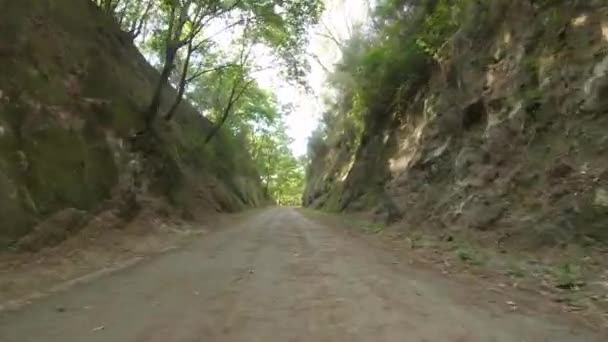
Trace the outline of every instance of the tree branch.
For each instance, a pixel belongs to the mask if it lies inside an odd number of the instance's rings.
[[[198,70],[185,80],[188,82],[190,82],[199,77],[207,73],[221,70],[232,67],[236,67],[238,65],[233,63],[232,63],[229,63],[221,65],[211,68],[208,69]]]
[[[331,72],[324,64],[317,55],[307,51],[306,50],[305,54],[312,58],[313,58],[313,60],[326,72],[324,73],[330,74]]]
[[[205,144],[209,143],[226,121],[230,114],[234,105],[239,99],[245,91],[255,80],[251,79],[243,85],[243,87],[237,92],[236,90],[239,84],[235,83],[231,90],[227,105],[224,110],[221,118],[219,122],[215,126],[209,134],[205,140]]]

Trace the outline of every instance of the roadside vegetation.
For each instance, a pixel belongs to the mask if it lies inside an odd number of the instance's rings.
[[[386,115],[400,106],[422,85],[427,81],[434,63],[441,59],[445,44],[460,28],[471,20],[469,13],[483,13],[486,9],[483,2],[464,0],[432,0],[422,1],[400,0],[380,0],[370,10],[369,23],[361,23],[352,27],[351,36],[341,40],[331,32],[326,32],[341,52],[341,59],[328,78],[328,86],[336,96],[326,98],[326,110],[321,124],[311,139],[309,145],[309,158],[313,158],[327,148],[342,142],[351,154],[355,152],[361,141],[364,128],[376,125],[387,119]],[[336,131],[344,134],[336,135]]]

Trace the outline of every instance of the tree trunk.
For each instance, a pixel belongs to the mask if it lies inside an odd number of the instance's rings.
[[[215,125],[211,131],[206,138],[204,143],[205,145],[209,143],[218,132],[225,122],[228,116],[229,115],[225,115],[219,123]]]
[[[164,64],[161,72],[160,77],[156,85],[150,104],[146,113],[145,121],[146,129],[147,131],[151,128],[158,113],[159,108],[161,103],[163,89],[169,78],[174,66],[174,60],[176,55],[177,49],[173,46],[167,46],[166,51]]]
[[[131,27],[129,31],[132,37],[133,41],[141,34],[144,27],[144,26],[148,20],[149,16],[154,4],[153,0],[148,0],[148,1],[144,10],[143,14],[132,22]]]
[[[232,109],[232,107],[238,98],[238,96],[235,100],[236,88],[236,83],[231,90],[231,91],[226,108],[225,108],[220,122],[215,125],[205,140],[205,145],[209,143],[223,125],[227,119]],[[241,92],[240,94],[242,94],[242,90]]]
[[[220,121],[213,129],[207,137],[205,141],[205,144],[209,143],[212,138],[214,137],[225,122],[230,114],[233,106],[240,98],[246,90],[251,84],[255,80],[250,80],[242,87],[237,94],[236,88],[239,86],[236,83],[231,90],[231,93],[229,97],[228,103],[223,113],[222,117]]]
[[[165,120],[170,121],[174,116],[179,106],[183,99],[184,94],[187,83],[187,77],[190,60],[194,49],[192,41],[191,40],[188,44],[186,56],[180,77],[177,94],[175,99],[171,107],[165,116]]]

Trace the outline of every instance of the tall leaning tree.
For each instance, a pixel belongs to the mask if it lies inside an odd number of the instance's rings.
[[[161,55],[162,65],[158,82],[155,86],[146,114],[146,128],[150,128],[158,116],[164,87],[174,74],[177,59],[181,59],[181,65],[176,76],[177,97],[164,117],[169,120],[174,117],[177,106],[182,99],[187,85],[206,71],[230,66],[220,60],[217,65],[199,65],[205,61],[206,47],[219,34],[227,30],[243,33],[242,40],[248,40],[251,45],[262,44],[272,49],[280,58],[282,66],[289,77],[295,80],[303,80],[307,66],[303,51],[307,40],[306,29],[316,22],[322,10],[321,0],[163,0],[161,7],[162,17],[162,25],[159,30],[161,42]],[[193,68],[191,64],[200,64]],[[237,90],[235,97],[241,91]]]

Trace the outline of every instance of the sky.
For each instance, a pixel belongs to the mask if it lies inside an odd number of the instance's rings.
[[[291,104],[294,109],[287,117],[288,134],[293,140],[291,148],[294,155],[299,156],[306,154],[307,144],[308,139],[318,124],[323,112],[323,102],[320,98],[324,91],[326,71],[312,58],[308,58],[311,65],[311,71],[307,78],[309,85],[313,92],[307,93],[296,86],[290,85],[277,75],[277,70],[270,69],[259,73],[256,78],[260,86],[273,90],[280,104]],[[341,57],[339,47],[329,39],[323,36],[329,32],[340,41],[347,39],[351,28],[356,22],[366,21],[367,9],[367,2],[363,0],[325,0],[326,8],[319,25],[310,32],[310,42],[307,51],[317,56],[324,66],[331,70]]]

